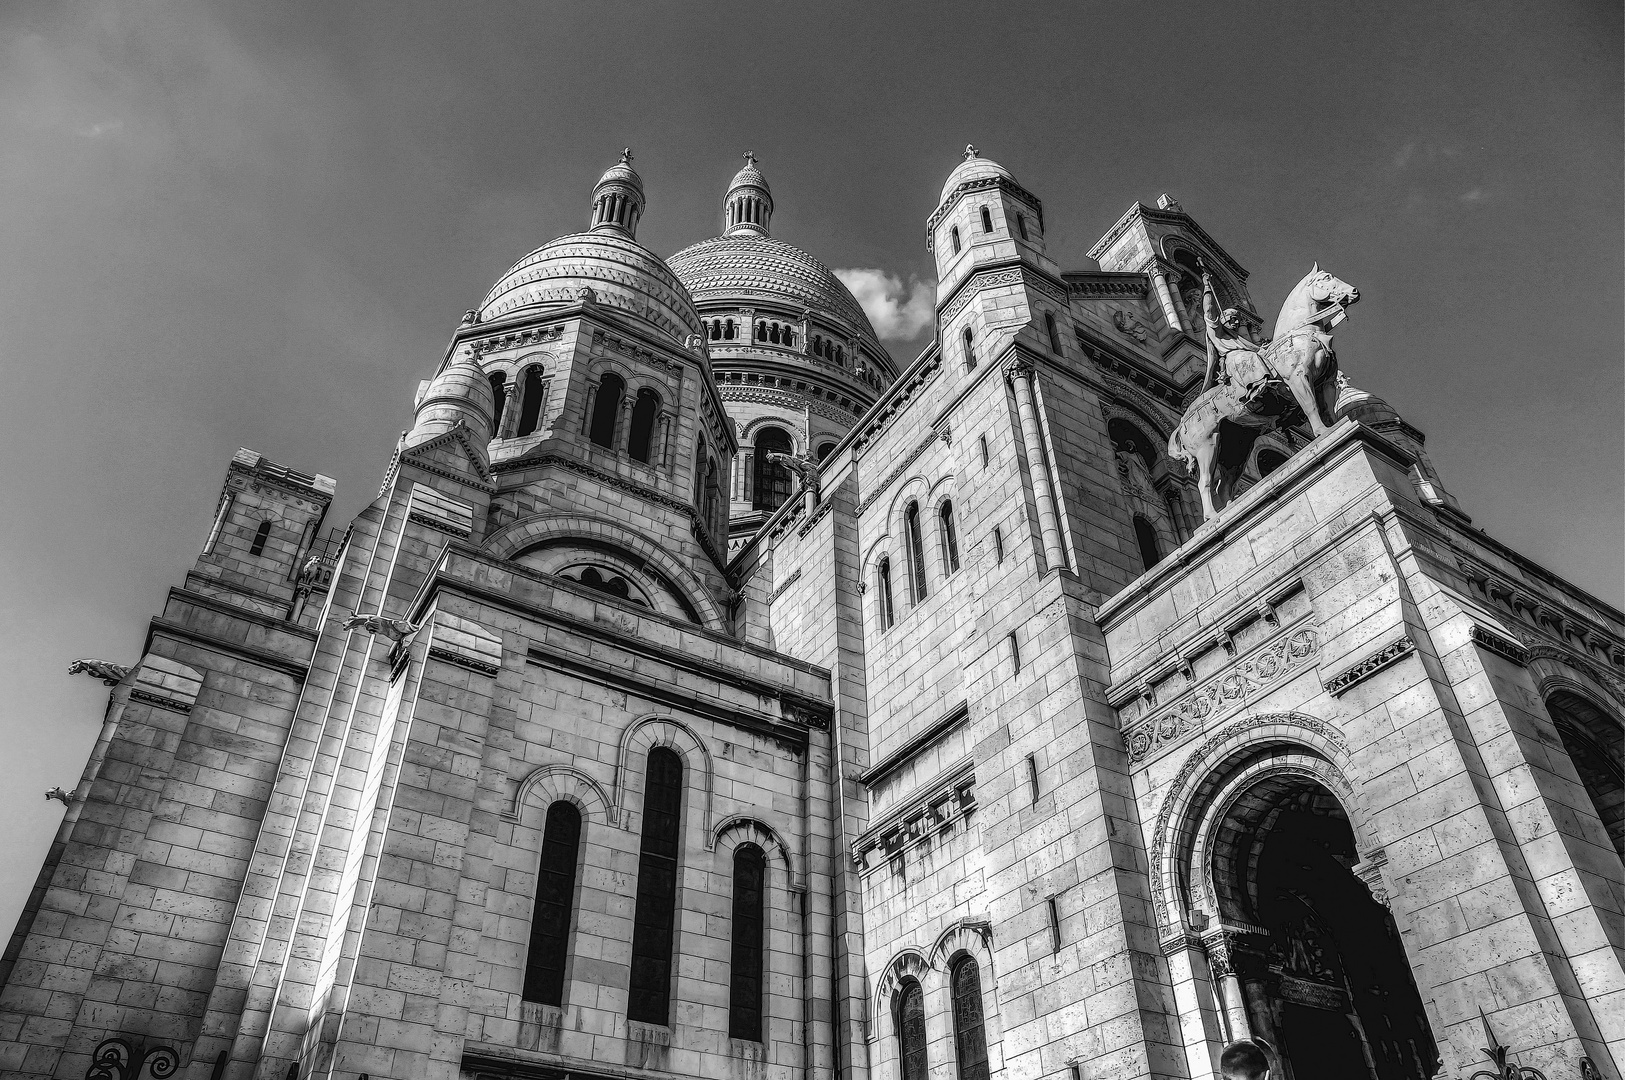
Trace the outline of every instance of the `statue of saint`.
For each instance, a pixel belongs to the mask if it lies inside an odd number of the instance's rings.
[[[1260,348],[1243,335],[1241,313],[1235,308],[1226,308],[1221,312],[1210,274],[1204,272],[1203,314],[1207,329],[1207,369],[1203,391],[1220,382],[1236,382],[1250,395],[1269,378],[1269,370],[1258,353]]]
[[[1144,497],[1155,498],[1157,491],[1145,462],[1133,441],[1126,441],[1120,449],[1114,451],[1120,473],[1130,490],[1137,489]]]

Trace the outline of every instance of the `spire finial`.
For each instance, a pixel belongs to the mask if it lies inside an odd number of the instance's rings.
[[[630,147],[623,148],[620,163],[629,165],[633,156]]]
[[[743,155],[747,167],[753,167],[758,159],[753,150],[747,150]]]
[[[967,144],[964,153],[964,158],[967,160],[978,157],[979,153],[976,147],[972,144]]]

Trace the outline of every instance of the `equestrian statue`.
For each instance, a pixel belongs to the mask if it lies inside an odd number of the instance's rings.
[[[1346,317],[1346,308],[1359,300],[1359,291],[1315,265],[1290,293],[1276,322],[1276,338],[1262,346],[1249,341],[1241,332],[1241,314],[1234,307],[1220,311],[1211,276],[1204,271],[1203,309],[1207,330],[1208,365],[1202,391],[1191,404],[1169,441],[1169,456],[1182,461],[1198,475],[1205,519],[1212,520],[1228,503],[1258,435],[1306,418],[1316,437],[1332,427],[1338,391],[1336,358],[1331,346],[1330,329]]]

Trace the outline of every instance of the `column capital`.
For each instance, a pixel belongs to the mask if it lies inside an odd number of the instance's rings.
[[[1031,359],[1019,354],[1004,362],[1002,369],[1004,375],[1008,380],[1024,379],[1031,380],[1036,370]]]

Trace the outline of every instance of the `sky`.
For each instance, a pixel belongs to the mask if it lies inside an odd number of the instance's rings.
[[[75,785],[105,709],[106,687],[65,670],[77,656],[135,663],[147,625],[203,546],[230,454],[240,445],[339,482],[330,525],[343,525],[375,490],[420,380],[431,375],[460,317],[515,260],[553,237],[585,228],[592,183],[630,145],[649,197],[638,239],[663,256],[720,231],[721,196],[744,151],[755,150],[775,195],[774,233],[837,268],[864,300],[895,359],[906,365],[930,339],[933,267],[923,233],[943,180],[971,141],[1043,200],[1050,254],[1066,269],[1092,268],[1086,251],[1133,204],[1169,191],[1245,268],[1266,321],[1314,261],[1361,289],[1362,300],[1337,335],[1341,368],[1421,429],[1440,477],[1482,529],[1609,603],[1621,605],[1625,270],[1622,266],[1622,11],[1612,3],[1207,3],[570,4],[57,2],[6,1],[0,8],[0,630],[11,685],[0,706],[0,933],[8,932],[64,811],[41,792]]]

